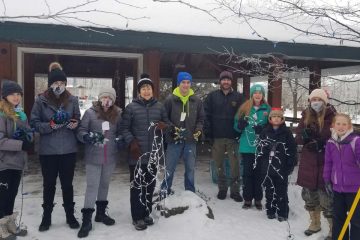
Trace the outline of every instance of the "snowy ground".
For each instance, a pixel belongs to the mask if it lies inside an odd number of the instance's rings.
[[[289,231],[293,234],[293,239],[322,239],[326,236],[328,228],[325,223],[322,232],[306,238],[302,231],[307,227],[309,218],[303,207],[303,202],[301,198],[301,188],[295,185],[296,171],[290,178],[289,190],[290,206],[290,214],[288,223],[275,220],[268,220],[264,211],[259,211],[254,209],[246,210],[241,209],[242,203],[237,203],[228,197],[224,201],[216,198],[217,186],[211,182],[209,171],[209,157],[203,155],[197,163],[196,176],[196,185],[198,192],[212,209],[215,217],[214,221],[204,216],[204,208],[191,208],[183,214],[165,218],[160,216],[159,212],[155,211],[152,213],[157,223],[144,231],[136,231],[131,223],[129,196],[129,177],[128,170],[124,162],[120,163],[113,176],[109,196],[109,214],[116,219],[116,224],[110,227],[97,223],[93,223],[94,230],[90,232],[88,239],[125,239],[129,240],[144,239],[154,239],[158,240],[167,239],[175,240],[194,239],[199,240],[203,239],[210,240],[214,239],[237,240],[247,239],[256,240],[275,240],[288,239]],[[24,198],[22,222],[27,225],[29,233],[24,239],[34,240],[41,239],[59,239],[63,240],[77,239],[77,230],[70,229],[65,222],[65,216],[62,206],[62,202],[59,183],[57,188],[56,199],[57,204],[54,209],[52,221],[53,223],[49,231],[41,233],[37,230],[41,220],[42,210],[42,179],[36,158],[30,165],[30,169],[24,178]],[[76,216],[80,221],[85,189],[85,175],[83,163],[80,159],[77,166],[74,184],[76,207]],[[183,194],[183,164],[178,167],[173,187],[176,193],[173,197],[179,202],[189,201],[189,194]],[[198,197],[190,195],[190,201],[197,203],[204,201]],[[21,198],[19,194],[16,203],[16,210],[21,211]]]

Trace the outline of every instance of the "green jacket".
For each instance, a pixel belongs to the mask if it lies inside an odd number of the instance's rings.
[[[237,115],[235,116],[234,127],[236,131],[241,133],[239,148],[239,152],[242,153],[255,153],[256,149],[255,141],[257,137],[253,128],[254,125],[258,125],[265,126],[268,122],[268,116],[271,110],[271,108],[268,104],[264,103],[256,110],[254,106],[251,108],[249,116],[247,116],[244,118],[248,121],[248,125],[243,131],[239,130],[238,125],[238,120],[239,120]],[[256,113],[256,118],[254,117],[255,115]]]

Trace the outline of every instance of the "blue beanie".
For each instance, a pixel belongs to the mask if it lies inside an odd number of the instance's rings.
[[[189,80],[191,84],[192,82],[192,78],[191,74],[190,74],[187,72],[179,72],[177,76],[177,85],[181,85],[179,84],[184,80]]]
[[[265,96],[265,90],[263,86],[259,84],[257,84],[253,85],[250,89],[250,97],[252,97],[255,92],[256,91],[260,91],[262,94],[264,98]]]

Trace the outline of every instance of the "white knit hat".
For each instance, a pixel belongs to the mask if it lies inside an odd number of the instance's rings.
[[[100,90],[98,96],[99,101],[102,97],[108,96],[114,103],[116,100],[116,92],[114,88],[110,87],[105,87],[101,89]]]
[[[325,102],[326,105],[328,102],[328,97],[326,92],[322,89],[314,89],[311,93],[308,98],[310,100],[315,97],[319,98]]]

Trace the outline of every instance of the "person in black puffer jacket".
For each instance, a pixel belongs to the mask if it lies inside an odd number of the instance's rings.
[[[280,221],[287,220],[289,211],[287,190],[288,188],[288,177],[292,172],[297,162],[297,146],[291,131],[286,127],[282,110],[280,109],[273,108],[269,115],[269,124],[261,133],[257,148],[256,164],[260,164],[263,181],[263,185],[265,189],[266,205],[267,215],[269,219],[274,219],[277,212],[279,222]]]

